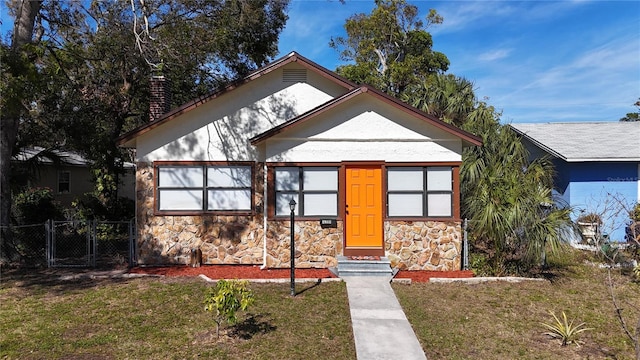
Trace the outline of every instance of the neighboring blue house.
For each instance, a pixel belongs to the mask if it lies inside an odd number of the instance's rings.
[[[628,220],[628,214],[618,210],[623,206],[616,201],[622,199],[624,207],[631,207],[640,200],[640,122],[576,122],[574,123],[554,123],[514,124],[510,125],[515,131],[523,136],[523,140],[533,158],[549,155],[553,161],[557,172],[555,187],[558,195],[574,209],[573,217],[574,221],[581,213],[605,213],[602,229],[603,233],[607,233],[612,241],[625,241],[625,225]]]

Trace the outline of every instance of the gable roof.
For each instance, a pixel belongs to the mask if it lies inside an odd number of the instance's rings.
[[[640,122],[575,122],[573,123],[546,123],[524,124],[510,124],[511,128],[538,147],[553,156],[569,162],[622,161],[640,161]]]
[[[147,123],[120,136],[116,141],[117,145],[121,146],[141,135],[163,124],[212,100],[264,75],[276,70],[290,63],[294,62],[345,88],[346,90],[350,90],[358,86],[344,78],[295,52],[292,52],[287,55],[274,61],[242,78],[231,83],[220,89],[186,103],[162,115],[158,120]]]
[[[36,159],[39,164],[46,165],[61,165],[85,167],[91,166],[93,163],[91,160],[87,159],[80,154],[76,152],[57,149],[48,149],[38,146],[32,147],[22,148],[12,156],[12,160],[20,162],[24,162]],[[128,162],[123,163],[124,168],[133,168],[135,164]]]
[[[306,122],[336,106],[349,101],[363,94],[368,94],[379,100],[380,100],[425,122],[460,138],[468,145],[482,145],[482,140],[478,137],[440,120],[435,117],[430,115],[400,101],[380,91],[368,86],[360,86],[339,97],[333,99],[321,105],[268,130],[250,139],[251,144],[256,145],[279,133]]]

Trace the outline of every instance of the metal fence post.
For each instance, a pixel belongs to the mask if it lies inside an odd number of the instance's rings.
[[[92,230],[91,234],[92,240],[91,247],[91,251],[92,253],[90,257],[91,265],[92,267],[96,267],[97,241],[98,241],[97,236],[97,228],[96,224],[97,224],[96,220],[95,220],[90,221],[90,222]]]
[[[51,223],[52,219],[48,219],[50,220],[45,221],[45,250],[47,267],[51,267]]]
[[[468,226],[468,219],[464,218],[463,231],[463,270],[469,270],[469,251],[468,234],[467,230]]]
[[[135,219],[129,220],[129,267],[132,267],[137,265],[136,251],[136,242]]]

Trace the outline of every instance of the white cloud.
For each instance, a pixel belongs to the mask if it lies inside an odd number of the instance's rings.
[[[459,1],[434,2],[433,6],[444,19],[444,23],[429,30],[435,34],[467,31],[471,29],[490,27],[499,24],[513,24],[520,26],[526,23],[548,22],[565,15],[569,11],[583,4],[585,2],[567,1],[475,1],[462,0]]]
[[[511,49],[496,49],[482,53],[478,56],[478,60],[482,61],[486,61],[488,62],[503,59],[509,56]]]

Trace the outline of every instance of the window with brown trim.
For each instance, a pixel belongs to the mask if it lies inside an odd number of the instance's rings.
[[[453,217],[453,176],[451,167],[438,166],[440,167],[387,167],[387,217]]]
[[[157,176],[156,183],[157,188],[156,195],[157,210],[171,212],[224,212],[235,211],[248,212],[252,210],[252,188],[253,170],[251,165],[217,165],[203,164],[171,165],[157,165],[156,172]]]
[[[289,202],[293,199],[296,201],[295,215],[310,217],[325,216],[336,217],[338,213],[338,167],[284,167],[275,167],[275,216],[290,216]]]

